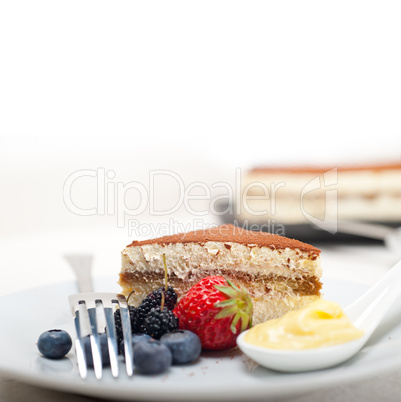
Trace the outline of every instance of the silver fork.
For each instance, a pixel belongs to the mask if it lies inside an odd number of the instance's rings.
[[[72,311],[75,330],[76,334],[75,347],[79,372],[82,379],[86,379],[88,372],[88,365],[86,360],[83,339],[89,335],[95,376],[97,379],[101,379],[103,374],[103,368],[100,341],[100,334],[106,332],[109,352],[111,372],[113,377],[118,377],[119,373],[118,360],[118,349],[116,332],[115,327],[114,313],[119,307],[121,316],[125,357],[126,371],[128,376],[133,376],[133,363],[132,340],[129,310],[126,299],[123,295],[114,293],[89,292],[91,293],[80,293],[69,296],[69,300]]]
[[[92,268],[92,263],[93,257],[89,254],[65,254],[64,257],[70,265],[75,275],[77,280],[78,286],[80,292],[93,292],[92,276],[91,272]]]

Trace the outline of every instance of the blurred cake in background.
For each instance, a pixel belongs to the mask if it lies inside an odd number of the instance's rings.
[[[240,225],[266,225],[262,230],[274,232],[288,236],[292,233],[278,233],[273,226],[281,224],[285,226],[294,225],[313,225],[321,226],[322,222],[345,220],[396,224],[401,222],[401,163],[391,163],[387,164],[358,166],[292,167],[256,167],[243,175],[241,182],[241,199],[236,199],[232,217]],[[268,228],[270,224],[272,231]]]

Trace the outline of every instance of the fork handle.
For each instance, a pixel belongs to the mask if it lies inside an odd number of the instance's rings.
[[[74,269],[76,275],[79,291],[79,292],[84,293],[93,292],[93,288],[91,274],[90,270],[76,270]]]
[[[337,231],[343,233],[347,233],[373,239],[384,240],[393,233],[397,230],[395,228],[376,223],[371,223],[352,221],[337,221]]]
[[[66,255],[65,257],[70,264],[71,267],[75,274],[78,286],[79,292],[84,293],[93,292],[92,275],[91,271],[92,265],[92,255]]]

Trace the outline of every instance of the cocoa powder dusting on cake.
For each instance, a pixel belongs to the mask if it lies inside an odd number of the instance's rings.
[[[187,243],[198,243],[202,245],[209,241],[227,243],[237,243],[247,245],[253,245],[270,247],[272,250],[289,248],[292,249],[298,249],[302,251],[308,252],[316,257],[320,254],[320,250],[308,244],[292,239],[277,235],[264,232],[255,231],[251,231],[229,224],[225,224],[214,228],[183,233],[146,240],[140,241],[133,241],[128,247],[141,246],[151,244],[164,244]]]
[[[257,166],[250,170],[250,173],[257,174],[302,174],[307,173],[318,174],[322,174],[334,168],[338,168],[338,172],[347,172],[370,171],[397,170],[401,170],[401,163],[395,160],[395,162],[367,165],[356,165],[348,166],[344,165],[334,166],[336,165],[328,166],[330,165],[324,166]]]

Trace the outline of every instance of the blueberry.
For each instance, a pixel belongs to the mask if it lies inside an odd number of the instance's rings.
[[[142,333],[140,334],[133,334],[132,337],[132,344],[133,348],[137,343],[147,340],[149,340],[153,339],[152,337],[147,334]]]
[[[54,359],[58,359],[64,357],[70,350],[72,346],[72,341],[70,335],[66,331],[58,329],[54,329],[45,332],[40,335],[37,344],[39,351],[46,357]]]
[[[170,349],[159,341],[153,339],[151,340],[145,341],[137,343],[133,349],[134,359],[134,365],[141,373],[146,374],[156,374],[160,373],[164,371],[170,367],[172,363],[172,355]]]
[[[109,350],[108,346],[107,335],[106,333],[102,333],[100,334],[99,335],[101,352],[102,364],[104,366],[109,366],[110,364]],[[83,338],[83,348],[85,352],[86,361],[88,367],[93,367],[92,346],[91,348],[90,337],[89,335]]]
[[[134,347],[137,343],[153,339],[152,337],[146,334],[142,333],[138,334],[133,334],[132,337],[132,347]],[[120,346],[121,354],[125,356],[124,341],[123,339],[120,343]]]
[[[194,333],[190,331],[186,330],[180,330],[172,332],[166,334],[161,337],[160,341],[164,344],[171,350],[173,358],[173,364],[182,364],[189,363],[197,359],[200,355],[202,348],[200,338]]]

